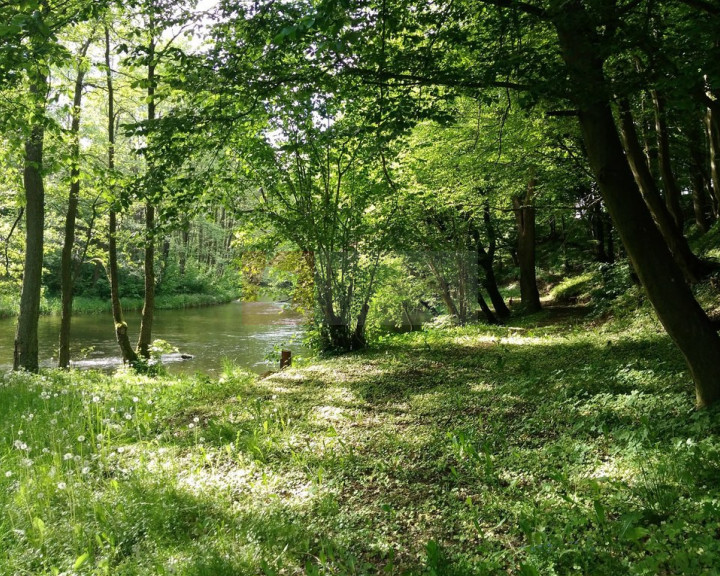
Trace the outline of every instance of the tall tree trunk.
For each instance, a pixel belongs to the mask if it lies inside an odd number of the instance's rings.
[[[520,269],[521,302],[524,309],[531,313],[539,311],[541,307],[536,277],[535,244],[535,209],[534,204],[535,180],[532,176],[527,187],[526,195],[522,198],[514,197],[513,203],[518,233],[518,258]]]
[[[603,61],[599,52],[601,45],[596,26],[579,0],[572,0],[554,20],[560,43],[561,54],[567,65],[570,80],[574,88],[573,96],[579,111],[580,124],[591,168],[598,182],[603,199],[619,233],[633,266],[662,324],[685,357],[695,385],[697,406],[706,406],[720,399],[720,339],[707,316],[694,297],[641,197],[618,135],[608,98],[608,85],[603,72]]]
[[[714,200],[716,207],[716,212],[720,215],[720,104],[716,104],[711,102],[707,111],[706,122],[710,153],[710,170]]]
[[[107,271],[110,285],[112,312],[116,337],[124,362],[132,364],[136,363],[138,358],[129,340],[127,323],[124,321],[119,292],[117,247],[117,219],[115,209],[111,206],[109,217],[108,264]],[[108,172],[112,175],[115,169],[115,128],[114,91],[111,66],[109,29],[105,27],[105,55],[108,96]]]
[[[181,246],[179,256],[179,275],[184,278],[186,271],[186,264],[188,255],[189,247],[190,232],[189,229],[190,225],[189,221],[183,223],[181,234]]]
[[[14,344],[14,370],[23,369],[36,373],[39,369],[38,346],[38,325],[41,291],[43,256],[44,212],[44,185],[42,176],[45,108],[48,88],[48,78],[41,74],[34,78],[30,87],[30,93],[34,103],[34,117],[30,135],[25,145],[24,172],[23,176],[26,204],[25,208],[26,234],[24,268],[19,316]]]
[[[142,310],[140,332],[137,347],[138,353],[146,359],[150,357],[150,345],[152,341],[152,331],[154,315],[155,297],[155,272],[154,268],[155,248],[154,232],[155,228],[155,209],[152,197],[146,201],[145,212],[145,223],[146,233],[144,255],[144,301]],[[147,94],[148,107],[147,118],[150,129],[155,118],[155,45],[154,30],[151,30],[151,37],[148,48],[148,70],[147,79],[148,83]],[[154,178],[152,163],[148,162],[148,171],[151,176],[150,180]]]
[[[78,68],[74,90],[73,107],[70,133],[71,137],[71,159],[70,186],[64,234],[64,240],[61,257],[60,279],[61,287],[61,319],[59,341],[58,366],[62,368],[68,368],[70,361],[70,337],[74,281],[72,254],[75,241],[75,229],[78,209],[80,186],[80,138],[79,133],[81,116],[82,96],[85,72],[83,62],[90,43],[90,38],[82,46],[78,56]]]
[[[681,205],[681,192],[672,170],[671,162],[669,136],[667,127],[665,102],[655,89],[651,93],[654,106],[656,134],[658,142],[658,157],[660,173],[665,194],[665,203],[678,229],[682,232],[684,225],[684,218]]]
[[[695,283],[709,271],[709,266],[695,255],[691,250],[687,241],[671,215],[662,199],[656,183],[640,150],[640,146],[632,117],[627,102],[620,101],[620,125],[628,161],[630,167],[636,183],[652,215],[676,262],[680,268],[686,280],[691,283]]]
[[[691,171],[691,180],[693,207],[695,222],[700,231],[704,233],[708,231],[709,225],[710,202],[705,185],[705,180],[701,170],[693,164],[690,169]]]
[[[711,220],[715,214],[715,209],[710,197],[712,186],[708,169],[708,155],[704,146],[705,140],[699,119],[691,117],[688,123],[687,135],[690,160],[690,170],[694,213],[696,224],[701,231],[705,232],[709,229]]]

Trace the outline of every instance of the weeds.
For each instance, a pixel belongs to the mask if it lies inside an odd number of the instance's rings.
[[[227,363],[222,377],[152,378],[126,370],[111,376],[88,372],[50,372],[41,375],[7,374],[0,385],[0,574],[357,574],[713,574],[720,561],[720,442],[717,410],[692,411],[692,390],[678,354],[651,322],[626,319],[622,336],[613,324],[593,331],[523,323],[512,327],[457,327],[388,337],[378,349],[285,371],[260,380]]]

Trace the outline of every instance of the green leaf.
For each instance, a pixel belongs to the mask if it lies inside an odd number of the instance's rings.
[[[76,570],[83,566],[88,560],[90,554],[86,552],[77,558],[73,566],[73,569]]]

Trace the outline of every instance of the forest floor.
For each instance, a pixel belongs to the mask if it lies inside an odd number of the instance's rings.
[[[390,336],[371,350],[287,370],[262,379],[229,367],[220,379],[159,377],[81,372],[6,375],[0,384],[0,574],[227,575],[262,574],[520,574],[525,575],[720,574],[720,411],[693,409],[694,393],[682,358],[658,325],[645,314],[595,325],[574,313],[549,310],[503,327],[473,326]]]

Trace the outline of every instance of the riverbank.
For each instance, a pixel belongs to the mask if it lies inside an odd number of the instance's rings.
[[[220,378],[195,377],[149,379],[128,373],[106,376],[91,371],[5,376],[0,393],[0,573],[213,574],[525,574],[712,574],[720,563],[720,423],[718,410],[694,411],[692,386],[680,355],[656,322],[643,315],[602,326],[588,324],[576,309],[550,310],[507,327],[470,326],[386,337],[374,350],[326,360],[261,379],[229,366]]]
[[[192,308],[227,303],[237,299],[242,295],[239,291],[228,291],[211,294],[186,294],[160,295],[156,296],[156,309],[162,310]],[[73,314],[95,314],[111,312],[111,303],[109,299],[103,299],[76,297],[73,302]],[[2,295],[0,299],[0,319],[13,317],[17,316],[19,308],[19,296]],[[59,297],[43,297],[41,301],[40,314],[45,315],[61,315],[61,303]],[[143,305],[143,298],[122,298],[122,306],[124,311],[142,310]]]

